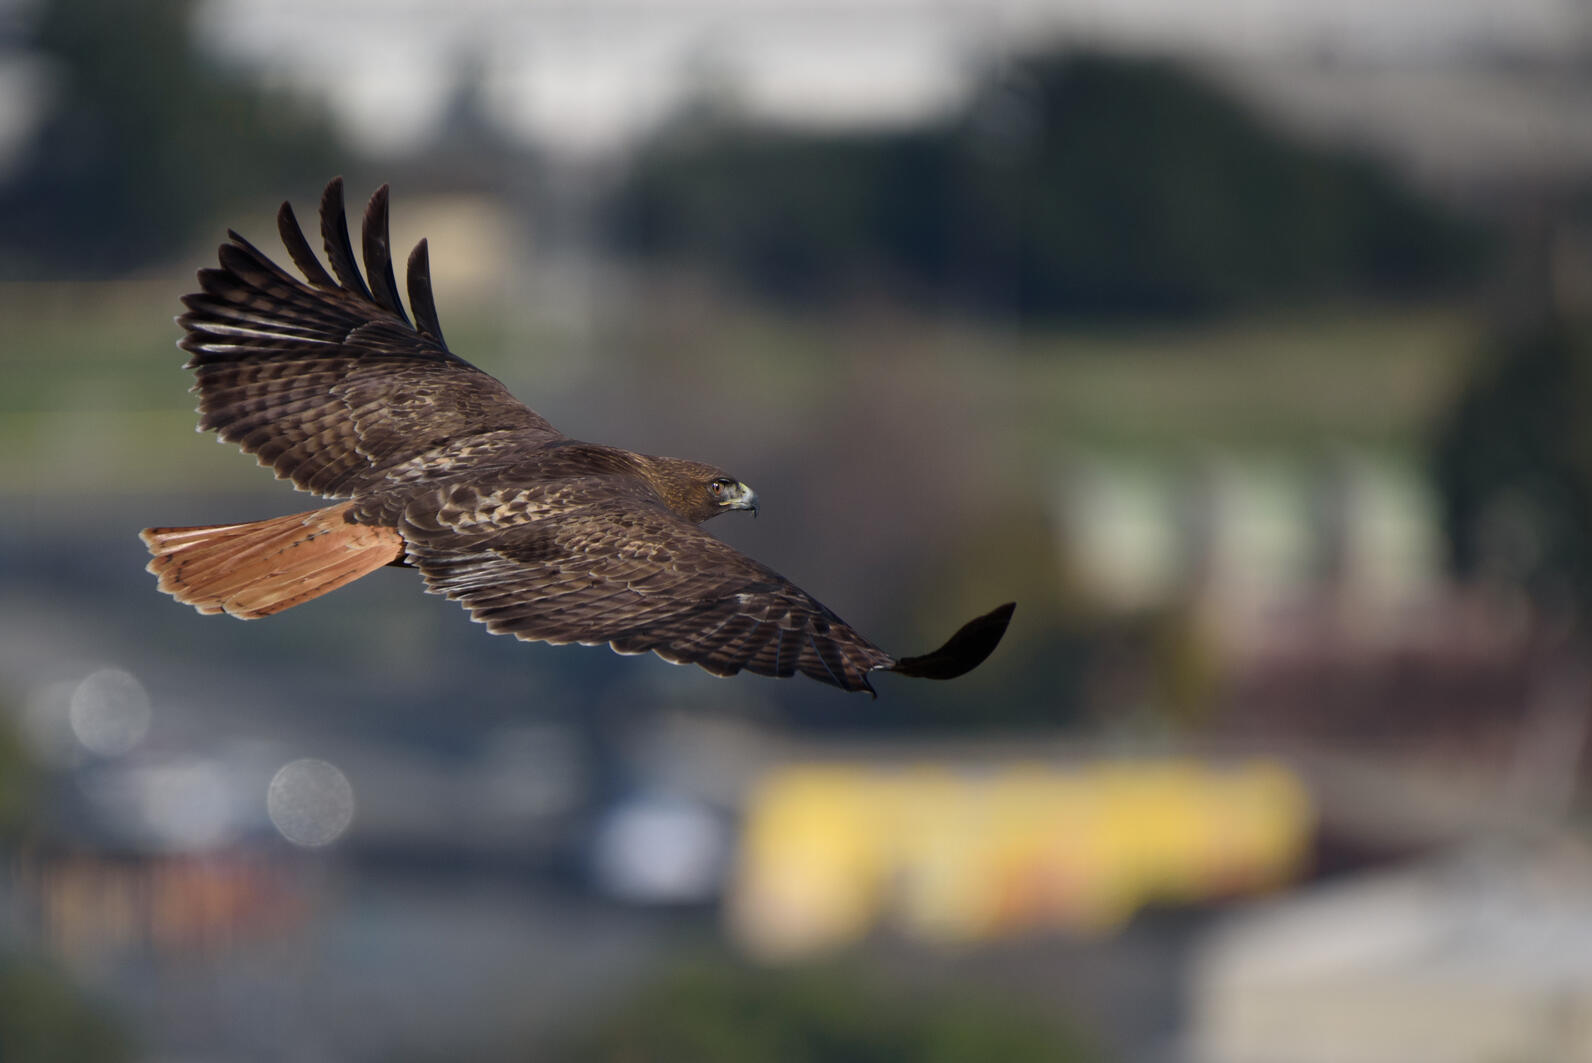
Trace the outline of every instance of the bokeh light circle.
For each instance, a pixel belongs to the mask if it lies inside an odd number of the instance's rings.
[[[133,749],[146,736],[151,720],[150,700],[144,686],[135,676],[121,669],[107,668],[92,672],[76,685],[71,695],[69,706],[69,722],[77,740],[92,753],[107,757],[119,756]]]
[[[354,816],[354,796],[351,784],[342,771],[327,761],[311,758],[302,758],[288,763],[277,771],[268,784],[266,802],[268,815],[277,830],[291,843],[306,847],[320,847],[333,842],[347,830]]]

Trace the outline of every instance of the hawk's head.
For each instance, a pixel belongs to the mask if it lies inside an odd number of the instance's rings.
[[[718,468],[698,462],[667,458],[652,458],[649,478],[672,511],[695,523],[700,523],[729,510],[749,510],[756,514],[758,507],[757,496],[751,488]]]

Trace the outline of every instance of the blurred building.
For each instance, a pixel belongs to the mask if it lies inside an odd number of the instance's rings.
[[[1191,1058],[1210,1063],[1494,1063],[1501,1060],[1592,1061],[1592,862],[1580,838],[1545,845],[1483,846],[1449,854],[1416,866],[1316,888],[1229,919],[1207,939],[1196,956],[1192,979]]]
[[[1199,904],[1278,888],[1307,867],[1313,831],[1311,800],[1297,777],[1279,763],[1255,762],[1221,765],[1188,760],[1088,761],[1067,765],[1046,758],[970,765],[966,762],[840,763],[793,765],[766,775],[749,798],[729,910],[732,927],[743,946],[766,958],[788,959],[856,942],[885,925],[907,938],[940,944],[969,944],[1049,931],[1095,934],[1115,932],[1146,906]]]
[[[1086,592],[1108,611],[1131,612],[1193,598],[1235,648],[1265,637],[1275,617],[1325,589],[1349,603],[1367,622],[1359,626],[1369,640],[1388,638],[1398,616],[1442,592],[1444,545],[1436,503],[1428,484],[1411,467],[1366,455],[1345,454],[1328,459],[1220,452],[1192,458],[1181,452],[1129,459],[1083,453],[1070,456],[1055,506],[1064,564]]]
[[[1445,545],[1435,501],[1428,483],[1400,465],[1353,457],[1329,463],[1229,457],[1197,464],[1176,456],[1134,464],[1075,457],[1057,498],[1057,526],[1063,567],[1080,593],[1106,615],[1169,614],[1187,617],[1177,634],[1183,654],[1200,654],[1211,680],[1197,693],[1213,733],[1278,748],[1350,751],[1380,758],[1408,758],[1500,779],[1534,770],[1520,766],[1547,742],[1569,759],[1552,770],[1564,780],[1579,776],[1585,678],[1553,617],[1534,611],[1511,584],[1455,583],[1445,570]]]

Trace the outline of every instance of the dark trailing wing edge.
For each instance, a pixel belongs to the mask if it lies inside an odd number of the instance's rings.
[[[887,670],[914,677],[943,680],[959,677],[981,664],[993,651],[1002,639],[1015,609],[1015,603],[1007,603],[966,623],[940,648],[928,654],[898,660]]]

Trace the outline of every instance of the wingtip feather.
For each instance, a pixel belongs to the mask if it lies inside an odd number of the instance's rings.
[[[306,238],[289,201],[284,201],[279,208],[277,215],[277,224],[279,236],[291,259],[311,286],[325,290],[336,290],[337,284],[315,255]]]
[[[1009,602],[967,622],[940,648],[928,654],[898,660],[888,669],[904,675],[941,680],[959,677],[975,668],[988,658],[1003,638],[1015,609],[1015,602]]]
[[[362,245],[366,276],[376,302],[384,308],[395,314],[407,324],[408,318],[403,309],[393,268],[390,244],[389,213],[390,185],[382,184],[369,199],[362,225]]]
[[[410,305],[417,327],[422,334],[428,335],[446,349],[435,302],[430,273],[428,240],[422,238],[416,245],[409,257],[406,271]]]
[[[348,290],[369,301],[376,301],[359,270],[348,231],[343,178],[339,175],[329,182],[323,192],[320,209],[322,239],[326,253],[338,281]]]

